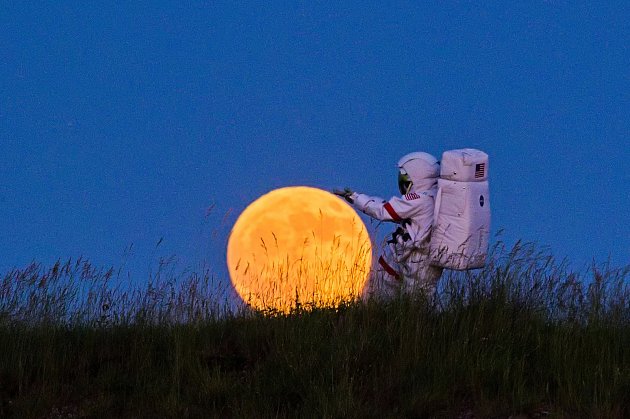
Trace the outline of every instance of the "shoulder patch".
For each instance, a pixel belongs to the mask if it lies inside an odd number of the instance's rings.
[[[416,193],[409,193],[405,195],[405,200],[409,201],[412,200],[419,199],[420,197],[420,195]]]

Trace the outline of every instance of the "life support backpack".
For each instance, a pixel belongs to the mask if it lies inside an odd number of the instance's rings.
[[[430,246],[431,264],[449,269],[464,270],[484,267],[488,251],[490,227],[490,206],[488,176],[488,155],[480,150],[468,148],[446,151],[442,156],[440,177],[438,181],[438,189],[435,201],[434,218]]]

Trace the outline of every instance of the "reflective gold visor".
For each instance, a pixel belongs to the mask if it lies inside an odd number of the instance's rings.
[[[404,195],[408,193],[412,185],[412,182],[408,174],[401,171],[400,170],[398,177],[398,182],[399,190],[402,195]]]

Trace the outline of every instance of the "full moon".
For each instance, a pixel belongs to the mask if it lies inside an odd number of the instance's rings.
[[[273,310],[287,313],[298,306],[303,308],[332,306],[359,296],[367,280],[372,261],[371,244],[367,229],[352,207],[344,201],[332,194],[316,188],[299,186],[276,189],[262,196],[250,204],[237,219],[229,237],[227,251],[227,263],[232,283],[241,298],[249,305],[260,310]]]

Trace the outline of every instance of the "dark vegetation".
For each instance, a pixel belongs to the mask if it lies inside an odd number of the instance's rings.
[[[391,302],[349,302],[337,308],[299,309],[288,315],[225,309],[210,273],[171,275],[161,268],[146,289],[126,289],[115,272],[95,269],[83,260],[58,264],[47,270],[37,264],[5,274],[0,285],[0,417],[445,417],[588,417],[617,418],[630,417],[630,267],[594,266],[582,274],[569,272],[566,265],[526,244],[506,250],[498,243],[485,270],[444,274],[437,298],[429,301],[421,296],[406,296]]]

